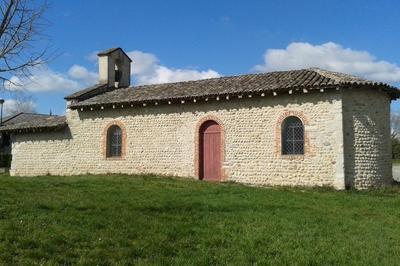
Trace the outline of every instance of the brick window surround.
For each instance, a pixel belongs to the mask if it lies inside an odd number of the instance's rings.
[[[278,118],[276,123],[275,130],[275,154],[277,158],[284,159],[294,159],[294,160],[298,159],[300,160],[312,156],[313,154],[309,139],[307,128],[309,122],[303,112],[294,110],[285,110]],[[281,136],[282,138],[283,123],[285,119],[292,116],[296,117],[300,119],[303,125],[304,129],[304,154],[282,154],[282,141]]]
[[[101,150],[103,157],[103,159],[108,160],[121,160],[125,159],[126,153],[126,139],[127,135],[126,133],[126,129],[124,125],[121,121],[117,120],[113,120],[104,127],[101,138]],[[107,154],[107,147],[108,143],[107,138],[107,133],[110,127],[115,125],[117,126],[121,129],[122,133],[121,152],[121,156],[117,157],[108,157]]]
[[[226,181],[228,178],[227,174],[223,166],[225,161],[225,128],[221,120],[215,116],[211,115],[209,115],[202,118],[197,122],[195,130],[194,149],[194,169],[195,173],[194,174],[195,178],[200,179],[200,146],[199,148],[200,142],[200,129],[203,124],[208,121],[213,121],[220,125],[221,131],[221,145],[220,149],[221,153],[221,177],[220,181]]]

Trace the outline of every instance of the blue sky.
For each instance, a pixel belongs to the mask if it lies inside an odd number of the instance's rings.
[[[35,85],[26,84],[26,91],[34,98],[37,112],[48,113],[50,109],[57,114],[63,114],[65,110],[64,96],[69,94],[96,81],[97,66],[94,54],[97,51],[112,47],[120,46],[132,55],[134,72],[132,77],[135,83],[149,83],[238,74],[261,71],[307,67],[314,65],[333,70],[342,70],[366,77],[388,82],[394,85],[400,85],[400,23],[398,19],[400,1],[281,1],[205,1],[124,1],[120,0],[108,1],[59,0],[50,2],[51,6],[46,16],[51,24],[45,32],[51,40],[51,45],[60,55],[48,64],[47,69],[34,72]],[[392,108],[398,109],[397,103]]]

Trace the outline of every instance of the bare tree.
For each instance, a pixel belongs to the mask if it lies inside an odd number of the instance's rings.
[[[7,116],[11,116],[22,112],[29,113],[36,113],[36,105],[35,101],[33,97],[25,94],[23,93],[13,93],[13,97],[5,101],[4,106],[4,115]]]
[[[396,138],[400,137],[400,113],[392,111],[391,114],[390,120],[391,126],[391,136],[392,138]]]
[[[47,45],[43,45],[43,26],[46,24],[43,15],[47,7],[47,3],[45,0],[41,2],[32,0],[0,0],[0,77],[1,85],[0,89],[4,89],[7,82],[16,86],[15,81],[11,80],[11,76],[23,77],[27,77],[32,69],[43,64],[48,60],[47,56],[48,52]]]

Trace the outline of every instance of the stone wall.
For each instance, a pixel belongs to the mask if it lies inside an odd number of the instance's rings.
[[[343,108],[345,155],[345,164],[346,186],[361,189],[379,186],[391,183],[392,179],[392,172],[390,126],[390,99],[388,95],[375,89],[349,89],[343,91]]]
[[[44,175],[50,174],[57,175],[62,175],[70,173],[71,161],[73,156],[70,151],[74,144],[72,138],[68,129],[61,132],[54,132],[22,134],[14,135],[12,138],[12,160],[10,172],[11,175],[21,175],[25,176]]]
[[[223,172],[226,180],[255,184],[272,185],[332,186],[344,188],[342,113],[341,92],[335,91],[311,93],[225,100],[211,100],[204,102],[151,106],[120,107],[101,110],[66,111],[70,131],[59,133],[16,134],[13,146],[13,161],[11,171],[12,175],[36,175],[51,174],[58,175],[118,173],[136,174],[141,173],[152,173],[197,178],[196,144],[198,136],[197,129],[201,120],[208,116],[218,118],[224,129],[224,149]],[[282,156],[280,152],[280,122],[286,115],[299,115],[305,124],[306,152],[304,156]],[[125,155],[123,159],[111,160],[104,157],[103,133],[106,126],[114,121],[124,124],[126,129],[126,140]]]

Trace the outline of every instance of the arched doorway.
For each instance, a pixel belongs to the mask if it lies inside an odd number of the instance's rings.
[[[199,178],[203,180],[216,181],[221,181],[221,170],[222,166],[221,159],[222,136],[222,132],[221,127],[218,123],[212,120],[208,120],[201,125],[199,135]]]

